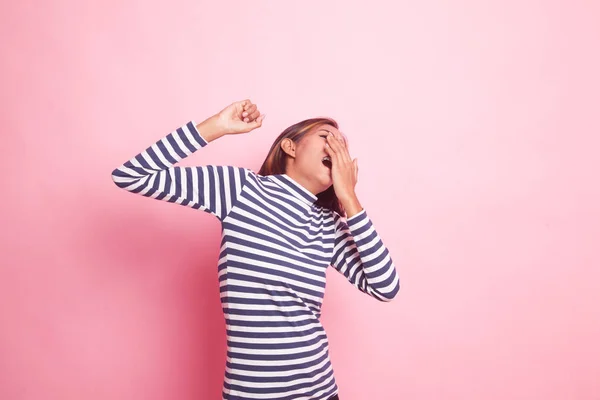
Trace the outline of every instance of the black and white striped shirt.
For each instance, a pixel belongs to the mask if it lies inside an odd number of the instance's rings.
[[[223,400],[264,399],[276,400],[327,399],[338,392],[329,356],[327,335],[319,319],[326,283],[326,269],[331,265],[359,290],[381,301],[390,301],[399,291],[399,281],[393,261],[364,209],[346,220],[335,212],[315,204],[317,197],[286,174],[261,176],[248,169],[229,166],[178,167],[173,165],[209,143],[197,131],[195,121],[190,121],[114,170],[111,176],[117,186],[135,193],[209,212],[220,220],[222,228],[221,250],[218,265],[221,301],[227,327],[227,359],[223,389]]]

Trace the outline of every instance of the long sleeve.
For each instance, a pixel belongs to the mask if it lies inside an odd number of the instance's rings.
[[[391,301],[399,291],[399,278],[388,250],[377,233],[364,208],[361,212],[344,221],[340,216],[336,214],[335,227],[334,253],[331,265],[361,291],[381,301]]]
[[[173,166],[186,157],[208,144],[198,131],[193,120],[178,128],[117,168],[112,173],[112,179],[117,186],[123,189],[149,197],[179,204],[211,213],[222,221],[228,214],[245,184],[248,170],[242,168],[230,166],[216,166],[212,165],[193,167],[179,167]]]

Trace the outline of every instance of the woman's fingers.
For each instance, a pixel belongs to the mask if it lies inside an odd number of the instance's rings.
[[[337,133],[336,131],[336,137],[340,143],[343,155],[344,158],[346,162],[352,162],[352,160],[350,156],[348,148],[348,144],[345,137],[338,131]]]
[[[244,107],[242,115],[244,116],[244,117],[248,115],[256,109],[256,105],[251,103],[249,103]]]
[[[262,123],[266,115],[267,114],[262,114],[250,123],[251,127],[251,129],[255,129],[262,126]]]
[[[248,99],[239,102],[240,108],[236,109],[239,113],[240,119],[244,118],[242,117],[243,113],[251,106],[252,106],[252,102]]]
[[[332,151],[332,162],[338,165],[344,165],[348,163],[344,155],[344,151],[341,144],[339,142],[333,135],[328,135],[328,143],[329,147]]]
[[[253,104],[250,99],[247,99],[243,101],[242,104],[243,111],[247,111]]]
[[[337,153],[334,151],[329,143],[329,140],[327,140],[327,142],[325,144],[325,149],[327,153],[332,159],[333,161],[333,157],[337,157]]]
[[[255,109],[249,116],[249,117],[251,121],[255,120],[261,115],[259,110],[257,109]]]
[[[347,162],[351,161],[347,150],[342,142],[336,137],[331,133],[327,138],[328,143],[334,151],[341,161]]]
[[[245,122],[249,122],[254,120],[261,114],[257,111],[257,107],[256,105],[249,102],[247,102],[242,113],[242,120]]]
[[[335,142],[335,140],[332,135],[333,134],[328,134],[326,140],[326,149],[331,153],[332,159],[333,157],[337,158],[339,149],[339,143]]]

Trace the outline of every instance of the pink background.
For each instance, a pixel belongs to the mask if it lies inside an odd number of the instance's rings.
[[[219,222],[211,215],[120,191],[109,178],[112,169],[189,119],[201,120],[234,101],[250,97],[268,116],[262,129],[245,136],[225,137],[183,164],[232,164],[257,170],[275,136],[287,126],[307,117],[325,115],[337,118],[361,167],[357,193],[395,259],[402,282],[399,296],[389,305],[366,297],[330,268],[323,314],[342,400],[375,399],[600,399],[600,161],[599,2],[589,1],[493,1],[353,2],[153,2],[131,1],[85,2],[73,1],[3,2],[0,8],[2,127],[0,315],[0,399],[16,399],[220,399],[225,357],[225,327],[219,302],[216,264],[219,240]]]

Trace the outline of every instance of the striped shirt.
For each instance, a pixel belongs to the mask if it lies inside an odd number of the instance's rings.
[[[328,338],[319,318],[326,284],[326,269],[331,265],[359,290],[381,301],[391,301],[399,290],[399,280],[390,255],[364,209],[346,220],[334,211],[316,205],[317,197],[286,174],[261,176],[246,168],[210,165],[195,167],[173,166],[208,143],[197,129],[193,120],[169,134],[113,171],[112,178],[118,187],[149,197],[183,205],[212,214],[221,221],[222,237],[218,268],[221,303],[226,323],[227,357],[222,393],[224,400],[253,399],[290,400],[327,399],[338,392],[329,355]]]

